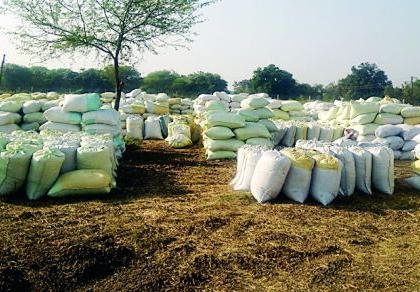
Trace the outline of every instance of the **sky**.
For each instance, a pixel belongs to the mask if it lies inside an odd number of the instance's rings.
[[[183,74],[187,74],[199,71],[218,73],[232,85],[232,82],[251,78],[253,71],[257,68],[272,64],[291,73],[300,83],[319,84],[328,84],[344,77],[349,73],[352,66],[365,62],[373,62],[386,72],[395,85],[400,85],[412,76],[420,77],[420,0],[229,0],[222,0],[202,11],[205,22],[195,26],[193,30],[198,34],[187,49],[159,48],[158,55],[146,53],[139,62],[134,64],[137,70],[143,74],[158,70],[167,69]],[[8,35],[2,30],[0,34],[0,54],[7,53],[7,62],[23,65],[40,65],[35,58],[18,51]],[[51,68],[68,67],[74,70],[91,67],[102,67],[100,63],[91,56],[74,59],[53,60],[40,64]],[[13,28],[18,21],[10,16],[1,16],[3,27]]]

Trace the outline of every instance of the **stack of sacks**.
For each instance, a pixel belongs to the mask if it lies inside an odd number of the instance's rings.
[[[237,113],[245,119],[247,125],[243,128],[235,129],[234,131],[236,138],[252,145],[263,145],[272,149],[274,146],[272,138],[272,135],[278,131],[277,126],[270,120],[273,116],[272,111],[268,108],[269,102],[266,98],[258,95],[251,95],[241,102],[241,109]]]
[[[166,140],[169,144],[171,147],[179,149],[180,148],[185,148],[192,145],[193,143],[191,138],[192,130],[189,124],[187,119],[179,118],[175,118],[174,121],[168,124],[168,136]]]
[[[307,113],[316,120],[320,119],[320,117],[319,116],[324,114],[325,112],[329,112],[330,110],[331,109],[336,107],[333,103],[318,101],[320,100],[315,100],[317,101],[308,102],[303,105],[304,108]]]
[[[121,136],[121,125],[119,113],[113,109],[100,109],[102,104],[102,103],[98,94],[85,94],[83,95],[65,95],[62,106],[53,107],[44,112],[44,115],[48,122],[41,126],[39,130],[55,130],[63,132],[78,132],[82,130],[90,134],[103,134],[108,133],[116,137]]]
[[[234,113],[238,112],[241,108],[241,102],[248,97],[248,94],[242,93],[240,94],[234,95],[230,95],[229,111]]]
[[[331,126],[323,124],[316,122],[302,122],[298,121],[278,122],[277,120],[276,124],[278,131],[273,139],[276,146],[283,146],[290,147],[294,146],[297,140],[309,140],[325,142],[331,142],[343,137],[344,132],[344,128],[338,125],[336,126]]]
[[[358,141],[365,142],[372,142],[375,138],[375,131],[380,125],[374,122],[379,112],[380,107],[380,103],[366,102],[351,102],[350,117],[350,128],[354,129],[358,134]]]
[[[100,94],[101,98],[102,104],[102,108],[107,109],[113,108],[113,103],[116,96],[116,93],[114,92],[105,92]],[[123,92],[121,98],[123,101],[125,97],[124,93]]]
[[[285,100],[287,101],[282,101],[282,104],[280,108],[283,112],[287,112],[290,118],[290,120],[303,121],[311,121],[312,119],[309,114],[305,111],[303,106],[300,102],[293,100]]]
[[[205,94],[201,94],[194,100],[194,104],[193,107],[196,114],[199,118],[202,118],[206,111],[206,103],[210,101],[220,101],[219,97],[213,95]],[[226,107],[225,110],[227,110]]]
[[[416,142],[412,141],[408,134],[403,135],[403,128],[398,125],[384,125],[377,128],[375,132],[376,139],[373,140],[372,143],[384,145],[392,149],[394,153],[394,158],[397,160],[414,160],[414,153],[413,151],[416,145]],[[402,137],[406,136],[407,140]]]
[[[112,178],[115,174],[117,164],[114,150],[115,146],[111,135],[95,136],[79,133],[67,133],[44,131],[41,135],[35,132],[16,131],[10,134],[3,133],[0,138],[2,150],[0,154],[0,165],[2,165],[0,173],[0,195],[5,196],[16,192],[25,186],[27,197],[32,200],[36,200],[46,195],[55,197],[72,194],[108,193],[112,186]],[[72,143],[76,146],[72,149],[66,148],[66,143]],[[79,149],[79,141],[82,140],[81,146]],[[75,170],[79,168],[84,170]]]
[[[168,95],[164,93],[160,93],[155,96],[145,94],[144,93],[143,98],[145,101],[146,110],[148,114],[161,116],[159,115],[165,115],[169,114],[169,99],[170,99]],[[147,98],[151,96],[150,100]],[[154,97],[155,99],[156,100],[152,101]]]
[[[40,130],[55,130],[63,132],[77,132],[81,131],[82,114],[89,111],[94,111],[99,110],[102,104],[100,98],[98,94],[87,94],[83,95],[65,95],[62,105],[53,107],[44,112],[44,116],[49,121],[40,127]]]
[[[286,121],[290,120],[290,117],[288,113],[282,110],[281,111],[282,101],[280,100],[272,99],[268,99],[269,104],[267,107],[271,110],[273,115],[272,119],[275,120],[279,120]]]
[[[244,142],[236,138],[234,131],[239,128],[244,128],[246,125],[245,119],[240,115],[228,112],[224,104],[218,101],[210,101],[205,105],[207,112],[204,114],[205,118],[202,122],[202,128],[204,129],[203,136],[203,144],[206,150],[208,160],[227,159],[231,159],[236,158],[236,153],[239,148],[245,144]]]
[[[27,101],[23,104],[22,109],[23,114],[24,114],[23,118],[23,122],[21,125],[22,130],[28,131],[32,130],[37,131],[39,130],[40,126],[47,122],[47,121],[43,113],[43,108],[46,108],[52,104],[52,102],[50,102],[44,107],[47,101],[42,99],[37,100],[33,100]]]
[[[194,115],[193,102],[191,99],[186,98],[180,99],[182,98],[171,98],[168,100],[169,104],[169,110],[171,114]]]

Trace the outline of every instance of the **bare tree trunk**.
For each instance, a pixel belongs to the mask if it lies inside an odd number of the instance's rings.
[[[116,97],[115,102],[114,109],[118,111],[119,109],[122,91],[123,89],[123,84],[120,78],[119,67],[118,54],[114,59],[114,71],[115,83]]]

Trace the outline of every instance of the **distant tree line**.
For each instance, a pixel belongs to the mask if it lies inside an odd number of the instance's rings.
[[[357,66],[353,66],[350,73],[344,78],[324,86],[319,84],[313,85],[297,82],[292,74],[273,65],[269,65],[263,68],[256,68],[251,79],[234,82],[233,87],[233,93],[255,93],[264,92],[275,98],[284,99],[309,99],[332,100],[336,99],[353,100],[375,96],[382,96],[387,95],[414,104],[420,104],[420,80],[416,79],[411,87],[411,82],[406,82],[400,87],[394,86],[383,70],[379,69],[376,64],[368,63],[362,63]],[[67,69],[48,69],[44,67],[26,67],[7,63],[0,91],[19,92],[51,91],[80,93],[114,91],[115,86],[113,67],[109,66],[102,69],[87,69],[77,72]],[[204,93],[212,93],[216,91],[228,91],[227,83],[220,75],[206,72],[198,72],[187,75],[182,75],[173,71],[163,70],[150,73],[143,78],[132,66],[122,66],[120,70],[124,86],[124,91],[128,92],[134,89],[139,88],[149,93],[156,93],[165,92],[172,96],[189,97],[193,98]]]
[[[279,68],[275,65],[271,65],[255,70],[251,79],[242,80],[234,83],[234,91],[238,93],[243,92],[252,93],[265,92],[272,96],[280,99],[299,98],[307,99],[310,97],[314,99],[330,100],[339,99],[350,100],[365,99],[372,96],[377,96],[381,97],[388,95],[399,100],[415,104],[420,104],[420,80],[415,80],[412,87],[410,82],[406,82],[400,87],[394,86],[383,70],[379,69],[376,64],[368,63],[361,63],[360,65],[351,67],[351,73],[344,78],[335,83],[331,83],[325,86],[321,85],[311,85],[304,83],[299,83],[294,79],[292,74]]]
[[[26,67],[13,64],[6,64],[5,68],[4,75],[0,89],[3,91],[18,92],[40,92],[55,91],[65,93],[71,92],[75,93],[98,92],[114,91],[115,85],[112,66],[108,66],[102,69],[82,69],[79,73],[68,69],[49,69],[40,66]],[[140,74],[133,68],[129,66],[122,66],[120,69],[126,90],[132,90],[139,87],[141,80]]]

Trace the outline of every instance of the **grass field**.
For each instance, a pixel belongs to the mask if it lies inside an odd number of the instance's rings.
[[[119,169],[118,187],[111,195],[84,198],[46,199],[39,202],[28,202],[22,195],[0,199],[0,290],[86,290],[105,291],[140,290],[145,291],[168,290],[253,290],[260,291],[311,290],[315,291],[362,290],[420,291],[420,281],[420,194],[401,185],[400,179],[409,175],[408,164],[397,164],[397,190],[394,196],[376,194],[371,197],[359,195],[337,200],[330,206],[322,207],[312,202],[301,205],[282,199],[273,204],[259,205],[246,193],[233,192],[227,184],[235,172],[234,162],[206,162],[201,148],[174,150],[167,147],[165,142],[146,141],[142,146],[129,145]]]

